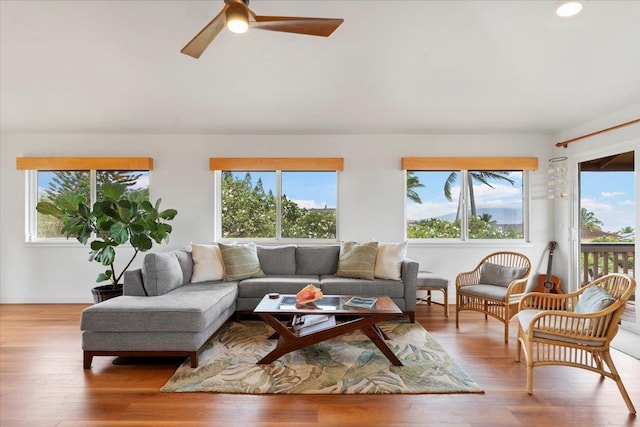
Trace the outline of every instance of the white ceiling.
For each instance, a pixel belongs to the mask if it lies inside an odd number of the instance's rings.
[[[250,7],[259,15],[341,17],[346,21],[328,38],[253,30],[241,36],[223,30],[198,61],[178,52],[222,7],[223,0],[197,1],[0,1],[0,125],[3,131],[237,133],[307,133],[556,132],[640,103],[640,1],[587,1],[583,13],[567,20],[554,15],[554,0],[504,1],[252,0]]]

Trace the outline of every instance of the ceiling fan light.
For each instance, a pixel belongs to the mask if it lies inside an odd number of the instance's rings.
[[[556,14],[561,17],[569,17],[574,16],[581,12],[583,6],[581,1],[574,0],[570,1],[557,1]]]
[[[226,22],[227,28],[231,31],[235,33],[245,33],[248,29],[249,25],[248,18],[248,9],[243,5],[233,3],[235,4],[229,4],[229,7],[226,13]]]

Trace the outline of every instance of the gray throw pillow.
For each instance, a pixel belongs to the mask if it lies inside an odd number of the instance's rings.
[[[603,310],[616,301],[606,290],[599,286],[595,285],[589,285],[584,291],[580,297],[574,311],[576,313],[588,314],[597,312]]]
[[[340,277],[357,278],[370,280],[374,280],[374,269],[377,252],[378,242],[372,242],[360,244],[355,242],[344,242],[341,246],[336,275]]]
[[[267,275],[294,275],[296,270],[295,259],[295,255],[296,247],[293,245],[286,245],[284,246],[269,247],[267,246],[257,246],[257,254],[262,271]]]
[[[340,245],[330,245],[328,246],[298,246],[295,253],[296,269],[295,275],[332,275],[336,273],[338,264],[338,260],[340,252]]]
[[[265,275],[261,268],[257,254],[257,248],[255,243],[251,242],[252,243],[231,245],[218,243],[223,260],[225,273],[224,278],[225,281],[234,281],[254,277],[264,277]]]
[[[481,267],[479,282],[481,284],[487,284],[507,287],[514,280],[520,279],[524,276],[528,269],[527,267],[518,267],[504,266],[486,262]]]
[[[144,258],[142,268],[142,274],[144,286],[146,291],[149,296],[156,296],[164,294],[183,285],[184,280],[182,268],[175,251],[161,253],[147,253]]]

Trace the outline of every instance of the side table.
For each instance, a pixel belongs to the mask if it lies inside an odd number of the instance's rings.
[[[433,304],[443,306],[445,315],[445,317],[449,318],[448,291],[448,280],[431,272],[424,271],[418,272],[417,279],[417,290],[427,290],[427,296],[417,299],[418,302],[425,302],[430,305]],[[432,300],[432,291],[439,291],[443,292],[444,298],[443,303],[437,302]]]

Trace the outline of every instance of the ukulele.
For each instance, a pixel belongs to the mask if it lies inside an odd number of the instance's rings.
[[[539,275],[537,279],[537,285],[534,290],[535,292],[552,293],[557,294],[561,293],[560,286],[561,282],[560,278],[552,274],[552,265],[553,253],[557,245],[556,241],[551,241],[548,246],[549,254],[547,271],[546,275]]]

